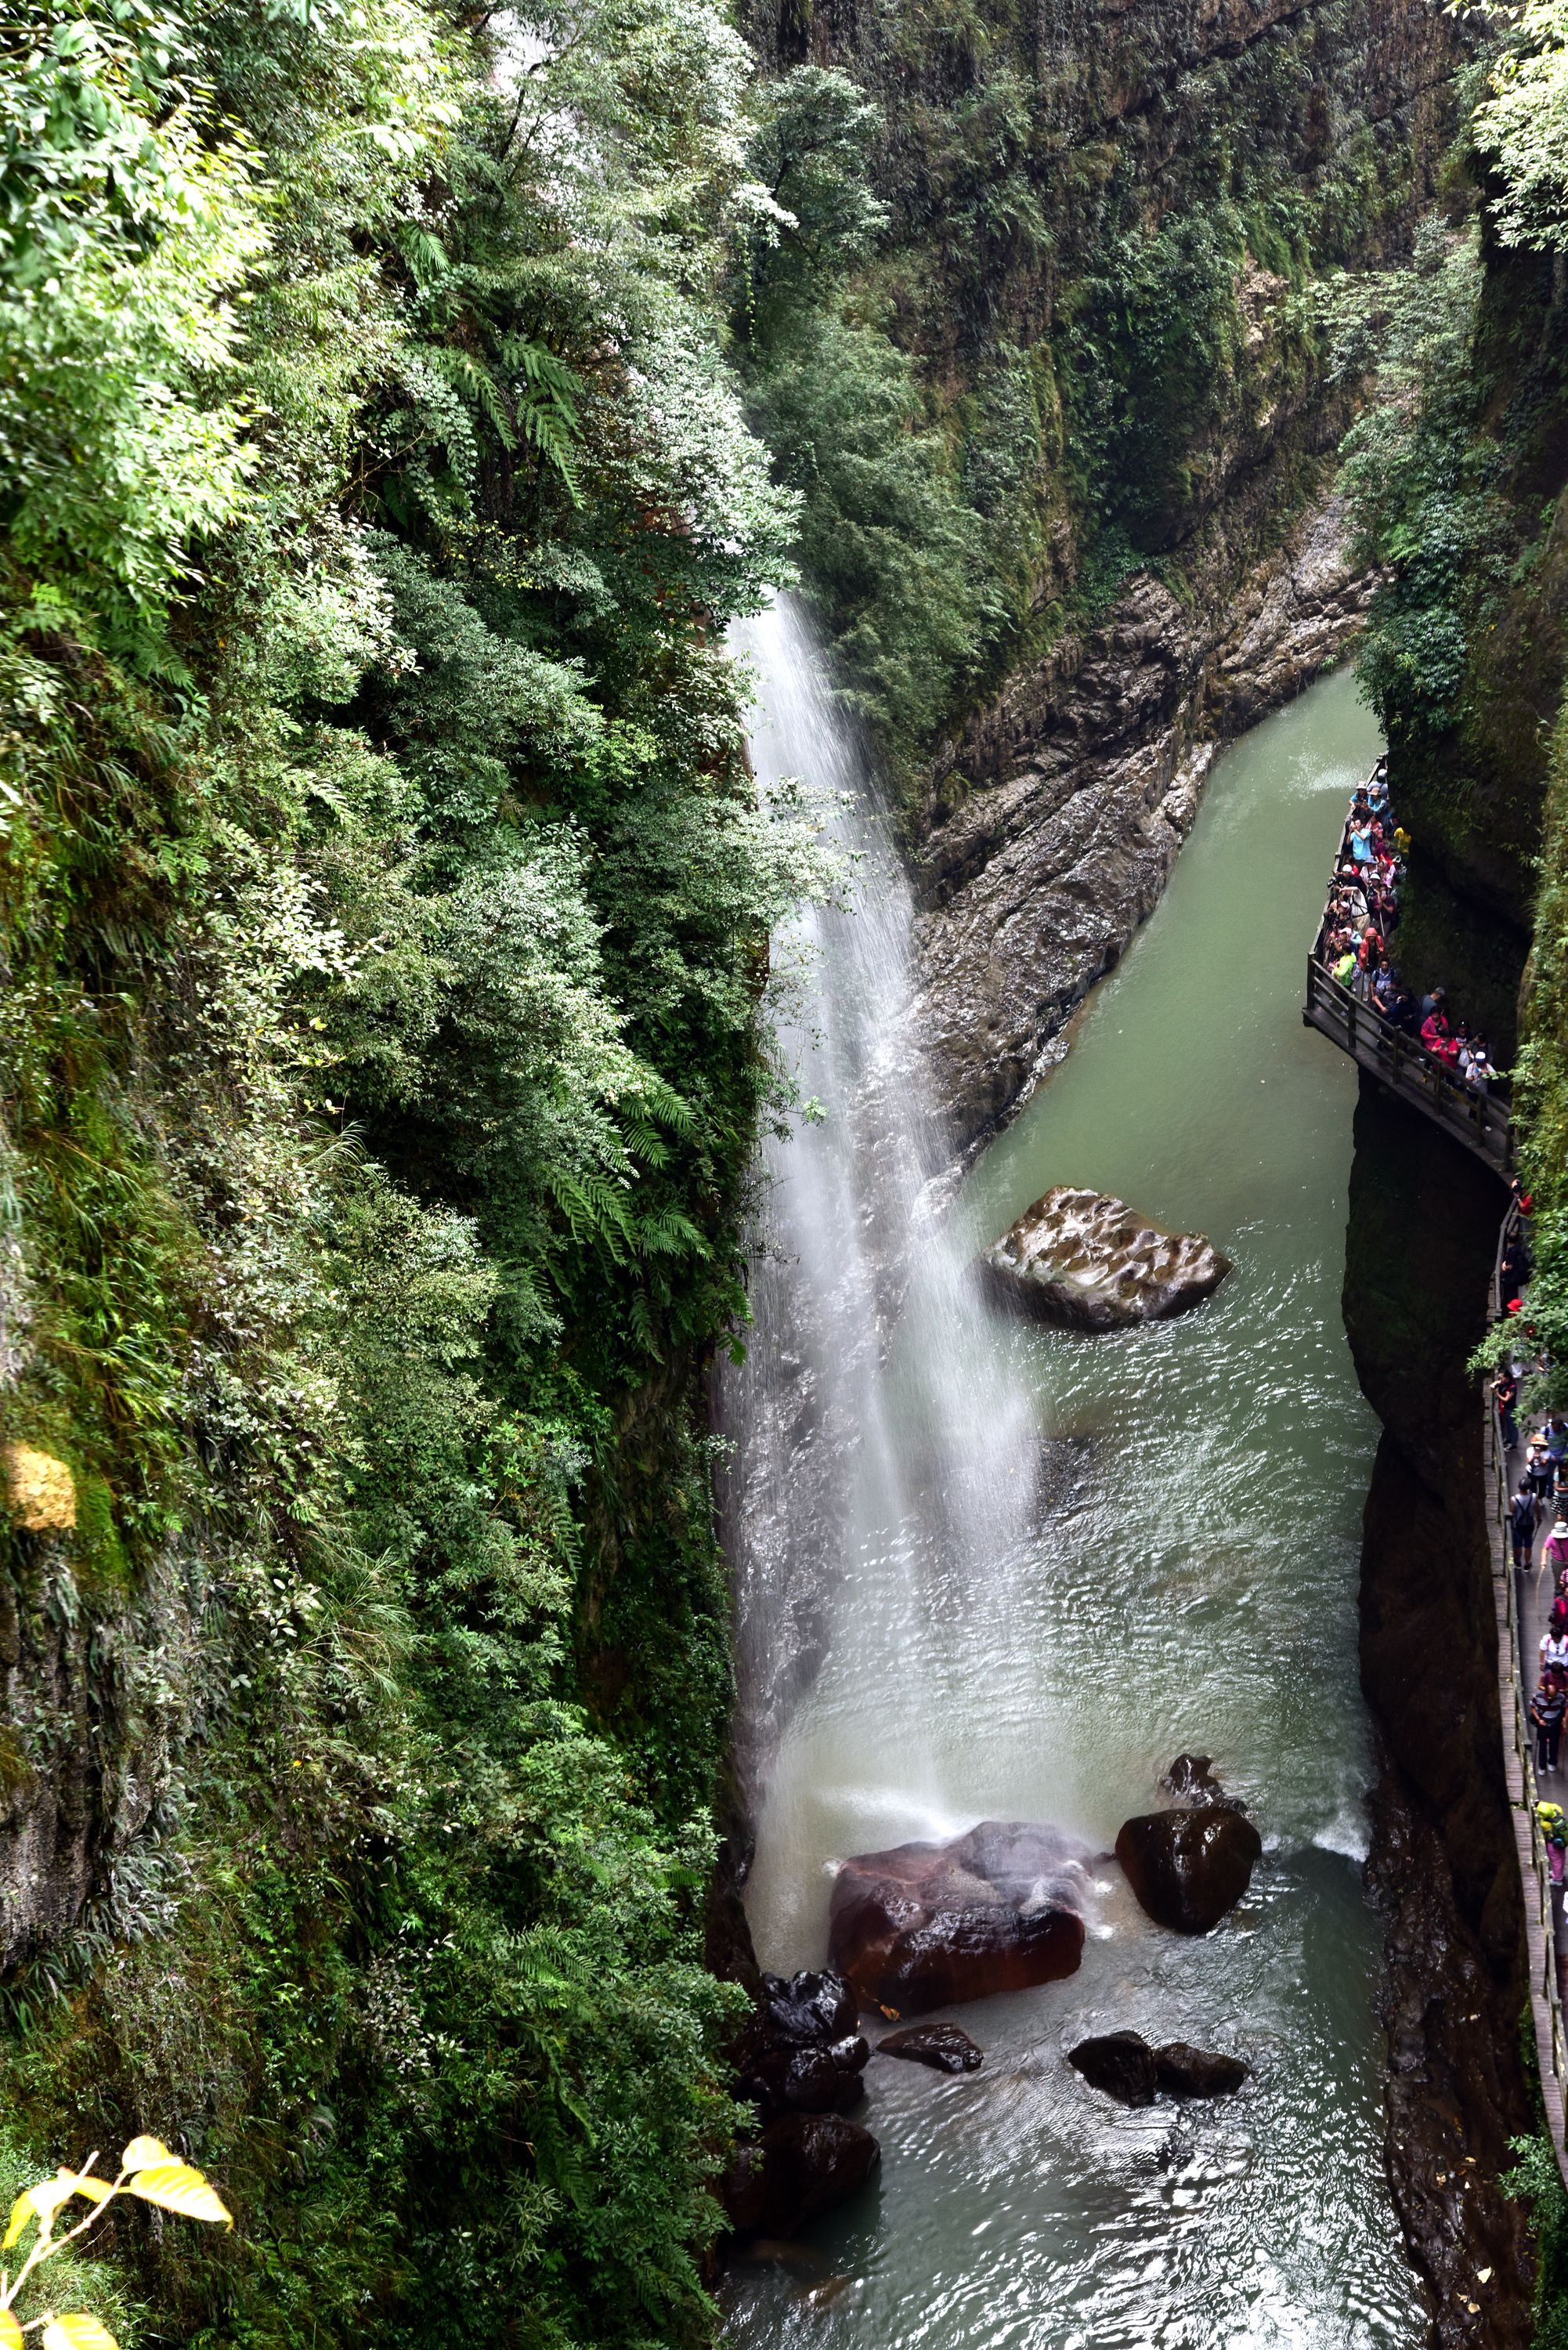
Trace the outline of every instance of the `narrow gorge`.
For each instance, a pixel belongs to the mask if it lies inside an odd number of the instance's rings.
[[[1517,1367],[1526,1431],[1568,1399],[1568,915],[1564,765],[1568,17],[1558,0],[576,0],[500,13],[435,0],[26,0],[0,77],[0,2181],[11,2209],[0,2339],[53,2349],[683,2349],[1552,2347],[1568,2324],[1568,2183],[1544,2013],[1562,1929],[1547,1749],[1511,1719],[1502,1598],[1487,1382]],[[1370,1022],[1377,954],[1486,1034],[1511,1121],[1491,1163],[1303,1023],[1303,983],[1348,806],[1386,750],[1392,933],[1334,983]],[[1511,1316],[1492,1295],[1511,1173],[1524,1197]]]

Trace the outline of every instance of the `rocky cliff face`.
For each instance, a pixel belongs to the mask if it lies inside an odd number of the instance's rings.
[[[1438,2344],[1521,2345],[1530,2339],[1530,2271],[1522,2211],[1494,2183],[1512,2161],[1509,2141],[1532,2126],[1519,2033],[1526,1996],[1522,1908],[1502,1764],[1496,1680],[1496,1631],[1483,1494],[1480,1411],[1465,1360],[1481,1333],[1504,1191],[1496,1178],[1449,1139],[1364,1076],[1356,1119],[1345,1293],[1345,1324],[1363,1388],[1384,1425],[1365,1516],[1361,1617],[1362,1679],[1382,1745],[1368,1880],[1386,1929],[1382,2011],[1388,2049],[1386,2156],[1391,2184],[1411,2254],[1432,2289]]]
[[[940,1104],[962,1141],[971,1143],[1017,1107],[1053,1058],[1052,1041],[1093,983],[1115,964],[1159,896],[1195,815],[1219,743],[1282,702],[1342,654],[1358,627],[1371,589],[1346,553],[1343,505],[1329,494],[1295,517],[1277,552],[1248,568],[1243,551],[1216,533],[1197,596],[1184,602],[1153,577],[1142,576],[1099,629],[1064,639],[1047,661],[1015,677],[968,729],[959,753],[976,785],[951,814],[935,793],[927,803],[917,863],[926,907],[918,930],[923,1005]],[[1278,483],[1273,468],[1252,490],[1255,507]]]

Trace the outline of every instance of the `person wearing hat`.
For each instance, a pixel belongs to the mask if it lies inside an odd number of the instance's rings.
[[[1568,1566],[1568,1516],[1561,1513],[1556,1515],[1551,1527],[1542,1551],[1542,1565],[1551,1569],[1555,1575]]]

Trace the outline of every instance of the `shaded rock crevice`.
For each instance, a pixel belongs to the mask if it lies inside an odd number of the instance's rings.
[[[1490,1559],[1484,1510],[1480,1405],[1465,1362],[1480,1333],[1504,1191],[1480,1163],[1364,1075],[1356,1115],[1346,1263],[1345,1322],[1362,1387],[1384,1425],[1365,1513],[1361,1596],[1361,1680],[1379,1736],[1367,1885],[1386,1927],[1380,2013],[1388,2048],[1386,2162],[1408,2252],[1432,2294],[1434,2344],[1521,2350],[1530,2339],[1531,2276],[1523,2211],[1496,2184],[1512,2161],[1509,2140],[1533,2128],[1519,2030],[1526,1999],[1523,1913],[1501,1753]]]

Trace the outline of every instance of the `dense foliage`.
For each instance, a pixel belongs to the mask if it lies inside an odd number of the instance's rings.
[[[846,690],[910,785],[923,774],[932,748],[1017,665],[1106,614],[1132,574],[1153,569],[1184,594],[1211,555],[1205,530],[1227,493],[1267,464],[1279,478],[1265,528],[1282,529],[1314,479],[1315,419],[1336,397],[1334,329],[1313,290],[1341,267],[1363,268],[1404,234],[1423,127],[1376,119],[1355,47],[1366,31],[1344,6],[1293,15],[1229,52],[1174,63],[1148,52],[1141,19],[1118,17],[1096,38],[1004,0],[939,17],[920,0],[894,0],[872,20],[814,13],[809,0],[752,0],[758,42],[782,60],[765,92],[752,151],[756,178],[794,224],[755,213],[731,282],[737,357],[753,413],[803,504],[802,565],[835,642]],[[1263,551],[1232,515],[1221,559],[1243,564]]]
[[[0,1767],[12,1837],[58,1814],[94,1868],[88,1908],[62,1941],[21,1906],[0,2054],[16,2159],[151,2126],[222,2177],[241,2224],[201,2261],[143,2230],[139,2288],[184,2341],[611,2345],[694,2337],[707,2324],[699,2262],[732,2109],[713,2053],[730,1996],[701,1971],[698,1920],[729,1675],[698,1387],[704,1354],[742,1312],[736,1232],[767,1056],[753,1017],[769,925],[817,872],[808,822],[753,804],[724,625],[784,574],[794,513],[742,421],[719,352],[717,276],[766,193],[744,170],[747,52],[711,0],[597,0],[514,22],[411,0],[26,0],[0,98],[0,622],[4,1055],[0,1343],[5,1436],[69,1463],[78,1503],[69,1543],[12,1529],[1,1580],[23,1658]],[[101,1784],[83,1820],[69,1774],[86,1739]]]

